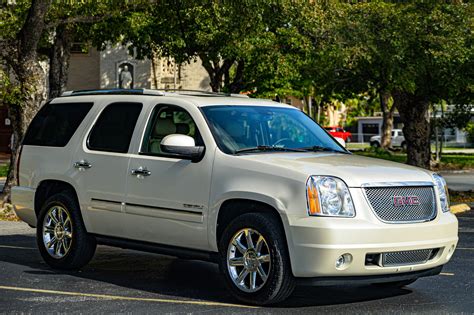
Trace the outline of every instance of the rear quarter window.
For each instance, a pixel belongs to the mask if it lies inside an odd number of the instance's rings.
[[[23,141],[23,145],[47,146],[56,147],[65,147],[85,117],[92,107],[94,103],[49,103],[42,107],[32,121],[26,133]]]

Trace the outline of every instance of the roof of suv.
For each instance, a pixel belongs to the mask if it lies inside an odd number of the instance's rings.
[[[236,94],[212,93],[214,92],[182,90],[170,91],[139,89],[126,90],[120,89],[113,89],[111,90],[98,90],[70,91],[64,92],[61,96],[55,99],[61,99],[70,98],[88,101],[99,98],[102,99],[109,99],[112,101],[120,99],[128,98],[133,95],[134,98],[139,97],[154,97],[159,99],[163,97],[172,98],[176,98],[189,101],[199,107],[203,106],[234,105],[271,106],[275,107],[296,108],[292,106],[282,103],[275,102],[271,100],[265,99],[250,98],[244,95]]]

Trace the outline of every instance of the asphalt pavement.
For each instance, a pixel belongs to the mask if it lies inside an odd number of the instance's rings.
[[[336,313],[453,313],[474,313],[474,210],[458,216],[460,224],[458,248],[453,258],[445,267],[441,275],[422,279],[403,289],[384,289],[368,286],[301,287],[283,304],[276,307],[250,308],[235,301],[225,287],[224,282],[216,266],[210,263],[177,259],[170,257],[108,247],[99,246],[95,257],[91,263],[80,271],[64,272],[53,270],[44,264],[36,248],[34,230],[19,222],[0,222],[0,313],[179,313],[249,314],[311,313],[325,312]]]

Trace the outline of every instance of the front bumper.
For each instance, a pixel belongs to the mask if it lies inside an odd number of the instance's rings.
[[[380,283],[395,282],[437,275],[442,271],[443,266],[439,266],[431,269],[429,269],[411,272],[379,275],[359,276],[326,277],[298,278],[297,279],[298,284],[304,286],[323,286],[346,285],[351,284],[362,285],[366,285]]]
[[[447,263],[451,257],[457,244],[458,221],[453,214],[439,212],[436,218],[429,222],[409,224],[389,224],[381,222],[368,210],[363,214],[359,214],[354,218],[336,218],[308,217],[293,218],[289,220],[289,248],[293,273],[295,277],[337,277],[360,276],[378,276],[408,273],[431,269],[441,266]],[[366,263],[367,255],[391,252],[409,251],[422,249],[439,249],[434,257],[423,263],[405,264],[385,267]],[[336,267],[336,261],[343,253],[352,255],[352,261],[341,270]]]

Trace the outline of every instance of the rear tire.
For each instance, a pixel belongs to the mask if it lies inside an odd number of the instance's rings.
[[[280,223],[273,215],[265,213],[248,213],[240,216],[233,220],[224,231],[219,244],[219,266],[225,277],[227,285],[234,296],[239,300],[247,304],[262,305],[275,304],[284,300],[292,293],[295,287],[295,280],[292,273],[289,255],[283,229]],[[251,241],[246,241],[249,234]],[[241,276],[243,280],[239,282]]]
[[[378,148],[380,147],[380,143],[376,141],[374,141],[370,143],[370,146],[374,148]]]
[[[53,268],[65,270],[78,269],[87,264],[92,258],[96,249],[96,241],[94,237],[88,234],[83,222],[79,206],[75,198],[69,192],[63,192],[51,196],[44,204],[38,216],[37,231],[37,245],[41,255],[45,262]]]

